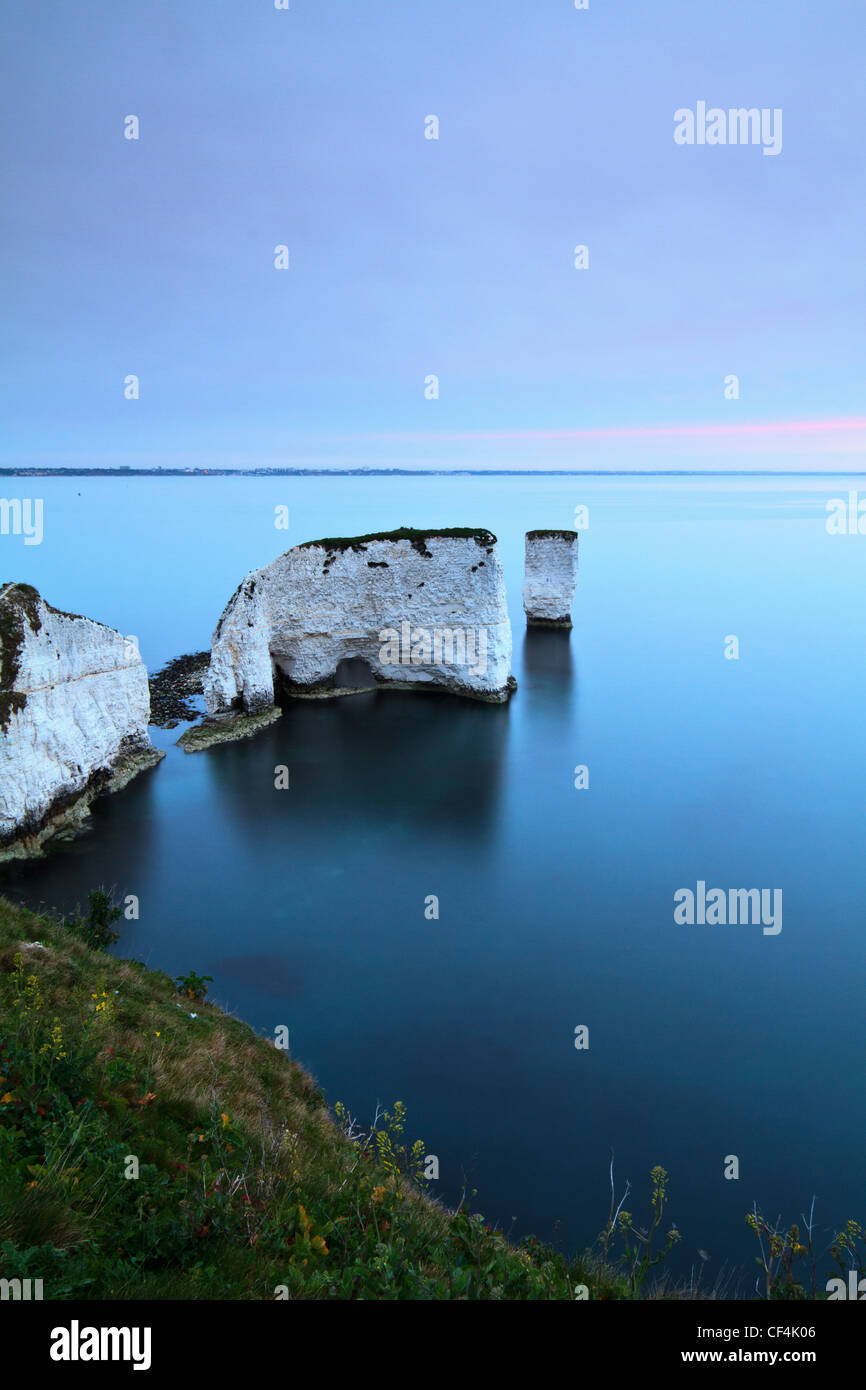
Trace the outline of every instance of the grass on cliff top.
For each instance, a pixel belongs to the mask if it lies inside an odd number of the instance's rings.
[[[496,543],[496,538],[489,530],[482,528],[454,528],[422,529],[402,527],[394,530],[349,537],[327,538],[302,543],[296,548],[323,548],[327,550],[354,550],[374,541],[394,541],[407,540],[416,548],[423,547],[427,540],[458,538],[474,539],[478,545],[489,546]]]

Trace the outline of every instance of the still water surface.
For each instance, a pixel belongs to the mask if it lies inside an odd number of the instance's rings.
[[[216,479],[28,480],[45,502],[45,540],[39,548],[2,538],[3,577],[33,582],[50,602],[137,635],[148,668],[207,644],[222,607],[244,574],[300,540],[410,525],[486,525],[499,537],[511,608],[518,694],[503,708],[442,696],[387,693],[299,703],[256,739],[188,757],[173,746],[181,730],[153,732],[169,757],[123,793],[97,805],[92,832],[37,864],[3,873],[0,889],[29,904],[70,908],[100,882],[140,896],[141,921],[126,924],[118,948],[174,975],[192,969],[215,977],[211,995],[263,1031],[287,1024],[293,1054],[362,1120],[399,1097],[408,1105],[408,1131],[440,1158],[442,1197],[456,1202],[466,1181],[489,1221],[575,1246],[595,1237],[607,1213],[610,1150],[637,1220],[646,1214],[649,1168],[661,1162],[671,1174],[671,1216],[683,1234],[682,1267],[710,1252],[705,1279],[732,1262],[750,1288],[753,1252],[743,1218],[753,1201],[792,1222],[816,1195],[820,1241],[850,1215],[864,1220],[866,1111],[866,957],[863,693],[866,673],[866,537],[828,536],[824,503],[852,485],[827,479]],[[570,526],[576,505],[588,505],[572,634],[524,631],[520,593],[525,529]],[[783,931],[771,937],[758,926],[677,926],[672,895],[701,880],[717,888],[782,888]],[[290,533],[273,529],[276,505],[290,506]],[[275,765],[290,767],[290,791],[274,790]],[[725,1156],[739,1156],[740,1180],[723,1179]],[[574,1028],[589,1026],[589,1051],[574,1049]],[[425,920],[426,895],[439,896],[440,920]],[[589,789],[574,790],[575,765],[589,767]],[[740,660],[724,659],[727,636],[739,637]]]

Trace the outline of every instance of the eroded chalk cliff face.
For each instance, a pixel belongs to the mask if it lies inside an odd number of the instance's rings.
[[[572,628],[571,610],[577,581],[578,532],[565,530],[537,530],[526,533],[523,602],[528,626]]]
[[[446,690],[495,702],[505,701],[515,685],[510,673],[511,637],[502,571],[495,538],[487,531],[449,530],[425,532],[404,530],[374,535],[312,542],[293,548],[244,580],[226,607],[214,635],[204,697],[209,714],[259,713],[272,707],[277,696],[329,693],[342,660],[365,660],[377,685]]]
[[[28,584],[4,584],[0,594],[0,860],[37,854],[48,839],[85,821],[91,799],[99,792],[119,789],[136,774],[165,756],[152,747],[148,733],[149,697],[146,671],[137,649],[119,633],[93,620],[55,610]]]

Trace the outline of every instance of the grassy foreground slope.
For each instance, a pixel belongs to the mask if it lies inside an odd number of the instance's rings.
[[[332,1117],[313,1081],[285,1052],[215,1006],[187,996],[165,975],[91,947],[65,923],[22,910],[0,897],[0,1278],[42,1278],[45,1298],[254,1299],[530,1299],[573,1298],[575,1283],[591,1285],[591,1296],[621,1297],[627,1288],[619,1278],[597,1280],[594,1262],[567,1263],[562,1256],[529,1240],[517,1249],[475,1215],[448,1212],[424,1193],[424,1145],[403,1143],[404,1110],[398,1102],[367,1134],[360,1133],[339,1103]]]
[[[105,954],[117,912],[101,890],[91,894],[90,914],[63,922],[16,907],[0,896],[0,1279],[42,1279],[44,1299],[496,1299],[519,1300],[731,1297],[730,1281],[703,1285],[700,1263],[687,1284],[676,1287],[663,1274],[663,1260],[680,1236],[665,1218],[668,1174],[660,1167],[652,1171],[647,1224],[640,1228],[624,1206],[631,1188],[611,1210],[594,1248],[572,1260],[529,1237],[516,1247],[475,1213],[446,1211],[427,1191],[424,1143],[404,1141],[405,1111],[398,1101],[363,1133],[338,1102],[331,1114],[311,1077],[274,1044],[202,998],[205,981],[192,973],[178,984],[137,962]],[[821,1250],[813,1244],[811,1214],[806,1231],[769,1223],[755,1207],[745,1218],[758,1240],[758,1278],[763,1298],[795,1300],[828,1296],[818,1267],[829,1254],[841,1289],[862,1265],[866,1228],[852,1220]],[[754,1275],[743,1294],[754,1297]]]

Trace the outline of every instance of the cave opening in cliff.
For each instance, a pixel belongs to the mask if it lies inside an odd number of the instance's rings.
[[[334,677],[334,687],[345,689],[366,689],[376,686],[376,681],[372,669],[368,662],[359,657],[351,657],[342,660],[338,663]]]
[[[359,657],[348,657],[339,661],[333,674],[312,685],[297,679],[295,663],[284,656],[273,661],[274,703],[283,706],[294,698],[315,693],[324,695],[334,690],[353,691],[373,689],[378,685],[372,668],[367,661]]]

